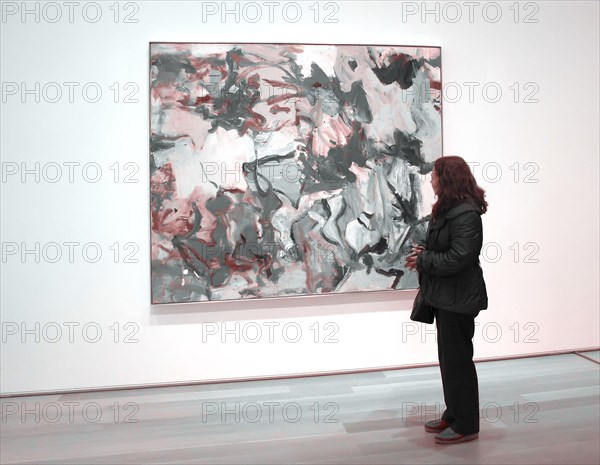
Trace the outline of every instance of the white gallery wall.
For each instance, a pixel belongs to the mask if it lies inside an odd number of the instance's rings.
[[[443,115],[444,155],[463,155],[486,193],[490,211],[484,216],[484,254],[480,257],[489,293],[489,308],[479,315],[474,339],[476,359],[599,347],[599,3],[595,1],[471,2],[155,2],[124,3],[2,2],[0,76],[2,84],[1,123],[1,318],[2,322],[1,387],[2,394],[328,372],[398,366],[438,361],[434,327],[409,321],[414,290],[158,306],[150,306],[148,56],[150,41],[390,44],[441,46],[444,90]]]

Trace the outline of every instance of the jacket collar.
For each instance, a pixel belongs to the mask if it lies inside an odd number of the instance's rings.
[[[440,228],[444,224],[447,219],[452,219],[468,211],[474,211],[481,215],[480,209],[474,204],[468,202],[464,202],[454,207],[448,211],[434,222],[431,223],[431,229],[436,229]]]

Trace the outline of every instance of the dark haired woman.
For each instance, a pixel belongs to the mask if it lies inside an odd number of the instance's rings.
[[[479,405],[478,382],[473,356],[474,320],[481,310],[487,309],[488,301],[485,282],[479,260],[482,243],[482,226],[481,215],[487,211],[484,190],[479,187],[467,164],[461,157],[447,156],[435,160],[431,182],[437,200],[433,207],[425,245],[415,245],[405,264],[407,268],[416,269],[419,274],[419,281],[423,297],[434,307],[437,331],[438,354],[446,409],[440,419],[426,422],[425,431],[438,433],[435,437],[436,443],[449,444],[477,439],[479,431]]]

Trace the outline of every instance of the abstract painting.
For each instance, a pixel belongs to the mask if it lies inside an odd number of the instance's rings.
[[[418,288],[416,272],[403,268],[412,241],[424,240],[433,197],[427,177],[435,160],[442,155],[441,51],[439,47],[372,45],[150,43],[150,122],[151,300],[153,304],[213,301]]]

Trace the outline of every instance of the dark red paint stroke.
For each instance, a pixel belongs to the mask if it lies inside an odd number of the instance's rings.
[[[209,95],[207,95],[203,97],[197,97],[195,102],[192,104],[196,106],[202,105],[208,103],[213,100],[215,100]]]
[[[297,91],[301,91],[301,87],[292,83],[285,82],[281,81],[277,81],[269,79],[263,79],[263,81],[269,84],[274,87],[284,88],[288,88],[293,89]]]
[[[441,90],[442,88],[442,86],[440,82],[436,80],[432,79],[429,80],[430,86],[430,87],[437,90]]]
[[[292,110],[288,107],[283,107],[276,104],[270,109],[271,114],[272,113],[275,114],[279,112],[283,112],[288,113]]]

